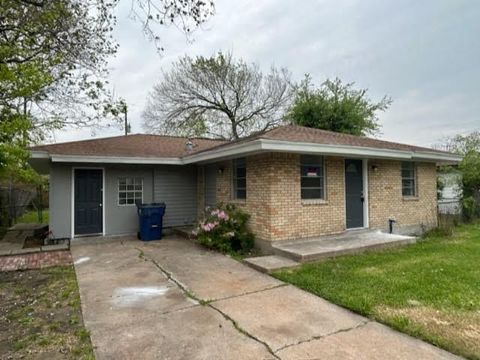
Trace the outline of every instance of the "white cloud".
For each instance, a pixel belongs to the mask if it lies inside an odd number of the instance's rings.
[[[465,133],[479,128],[480,122],[479,118],[480,110],[480,103],[475,100],[475,95],[465,94],[450,94],[429,99],[427,94],[417,91],[411,91],[395,101],[390,110],[381,115],[381,119],[383,126],[381,137],[391,140],[426,146],[430,146],[439,142],[445,138],[460,133]]]
[[[264,69],[272,65],[288,67],[297,80],[309,72],[318,83],[329,77],[339,76],[345,81],[355,81],[359,87],[369,87],[372,98],[377,99],[387,93],[395,99],[392,107],[381,115],[383,138],[425,145],[436,142],[438,138],[457,132],[465,132],[480,127],[478,100],[480,93],[477,86],[480,82],[477,60],[480,56],[476,34],[480,33],[480,3],[464,0],[455,1],[441,0],[386,2],[375,0],[341,0],[333,2],[324,0],[307,0],[300,2],[292,0],[216,0],[217,14],[195,34],[192,44],[175,28],[162,29],[161,35],[166,49],[165,56],[159,57],[152,44],[145,39],[138,24],[128,18],[129,1],[122,1],[118,10],[118,25],[115,34],[121,45],[118,55],[111,63],[111,81],[117,95],[126,98],[129,105],[129,116],[134,132],[141,131],[141,115],[147,94],[160,76],[162,70],[167,70],[173,61],[183,55],[210,55],[220,50],[233,51],[234,55],[260,64]],[[90,137],[90,130],[57,132],[56,140],[67,140]],[[120,134],[120,130],[110,129],[96,136]]]

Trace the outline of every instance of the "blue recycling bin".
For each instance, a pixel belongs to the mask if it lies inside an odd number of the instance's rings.
[[[166,206],[165,203],[145,203],[141,204],[137,204],[137,211],[139,219],[139,229],[138,236],[140,240],[147,241],[156,240],[160,240],[162,236],[163,222],[163,218],[165,211]]]

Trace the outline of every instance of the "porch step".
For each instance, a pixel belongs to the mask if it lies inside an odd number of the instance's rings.
[[[265,256],[246,258],[243,260],[246,264],[259,271],[266,273],[270,273],[279,270],[295,267],[301,265],[295,261],[285,257],[276,255],[268,255],[270,256]]]
[[[353,233],[343,234],[336,236],[329,236],[306,240],[286,243],[272,244],[272,247],[275,254],[289,258],[297,262],[309,262],[343,255],[354,254],[370,250],[382,249],[409,244],[415,243],[417,239],[416,237],[384,233],[379,231]]]

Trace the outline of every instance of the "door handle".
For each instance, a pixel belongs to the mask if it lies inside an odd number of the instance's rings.
[[[103,206],[101,202],[99,205],[99,207],[102,207]]]

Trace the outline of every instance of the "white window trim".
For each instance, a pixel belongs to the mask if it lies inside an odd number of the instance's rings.
[[[327,184],[326,180],[327,176],[326,171],[326,167],[325,156],[319,155],[317,156],[322,158],[321,164],[322,168],[323,197],[319,198],[302,198],[302,196],[301,192],[303,188],[301,184],[301,181],[303,177],[302,174],[302,168],[303,164],[300,155],[300,198],[302,202],[308,203],[312,203],[316,202],[321,203],[326,203],[327,201]],[[307,166],[309,165],[314,166],[318,164],[307,164]],[[315,189],[313,188],[308,188],[311,189]],[[316,156],[318,155],[314,155],[312,156]]]
[[[142,188],[141,193],[142,193],[141,197],[141,201],[143,204],[144,200],[144,181],[143,177],[133,176],[121,176],[117,178],[117,206],[122,207],[132,206],[136,206],[135,197],[134,199],[134,203],[132,204],[124,203],[126,204],[120,204],[120,197],[119,195],[121,191],[120,190],[120,185],[119,183],[120,179],[129,179],[127,178],[136,179],[140,179]],[[140,191],[133,189],[135,190],[122,190],[122,192],[127,192],[125,193],[131,192],[135,193]],[[134,181],[134,185],[135,187],[135,183]]]

